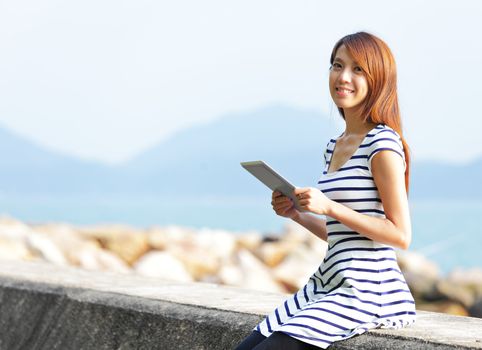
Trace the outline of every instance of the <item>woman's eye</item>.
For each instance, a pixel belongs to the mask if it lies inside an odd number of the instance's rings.
[[[333,67],[337,69],[341,67],[342,66],[338,63],[334,63],[333,66]]]
[[[360,68],[362,67],[357,66],[353,69],[357,72],[362,72],[364,71]]]

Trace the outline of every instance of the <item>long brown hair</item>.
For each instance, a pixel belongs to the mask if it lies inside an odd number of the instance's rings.
[[[362,112],[362,117],[365,122],[379,123],[384,124],[390,127],[400,135],[404,149],[406,165],[405,178],[406,192],[408,196],[410,171],[410,151],[408,145],[403,136],[401,118],[399,108],[397,92],[397,77],[395,60],[391,51],[386,43],[372,34],[365,32],[359,32],[342,37],[335,45],[331,54],[330,63],[332,65],[339,47],[343,44],[356,63],[362,68],[366,76],[368,85],[368,93],[364,102],[365,106]],[[337,108],[344,120],[345,118],[343,108]]]

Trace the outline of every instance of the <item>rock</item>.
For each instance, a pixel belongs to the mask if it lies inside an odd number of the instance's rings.
[[[475,299],[482,298],[482,267],[475,267],[468,269],[463,269],[457,268],[452,271],[447,277],[447,279],[451,284],[460,286],[471,292],[474,296]]]
[[[46,261],[56,264],[65,266],[68,265],[68,261],[59,248],[53,243],[51,239],[46,236],[42,234],[38,233],[32,231],[27,234],[26,239],[26,244],[32,253],[40,257]]]
[[[152,277],[157,277],[163,279],[181,282],[192,282],[193,280],[182,263],[175,258],[171,253],[162,251],[150,251],[150,252],[141,257],[133,266],[134,270],[141,275]]]
[[[469,315],[473,317],[477,317],[482,318],[482,297],[478,299],[477,299],[470,307],[468,311]]]
[[[264,243],[260,246],[258,248],[256,252],[256,256],[260,258],[267,266],[271,268],[276,266],[283,261],[290,251],[294,249],[294,245],[292,243],[284,241],[276,241],[274,242],[268,242]]]
[[[262,240],[262,235],[257,232],[248,232],[250,233],[245,233],[238,236],[237,239],[237,244],[238,248],[243,249],[245,249],[253,253],[256,251],[261,244]]]
[[[82,268],[86,269],[102,271],[111,271],[121,273],[128,273],[133,270],[120,258],[116,255],[108,251],[106,251],[96,246],[88,244],[85,244],[76,250],[69,253],[70,258],[74,264]]]
[[[204,228],[198,231],[198,233],[194,235],[193,239],[193,243],[198,247],[208,252],[212,255],[222,260],[228,259],[235,253],[237,246],[236,238],[233,233],[228,232],[223,230],[212,230]]]
[[[51,241],[60,249],[71,265],[77,266],[88,270],[111,271],[122,273],[127,273],[131,271],[128,265],[118,256],[106,250],[102,249],[100,243],[96,240],[92,238],[83,236],[71,226],[64,224],[48,224],[35,226],[36,231],[48,236]]]
[[[446,280],[441,280],[436,283],[436,288],[438,293],[442,296],[449,300],[457,302],[461,304],[466,308],[470,307],[474,303],[475,299],[475,294],[465,286],[451,282],[450,280],[444,279]]]
[[[308,246],[317,260],[322,261],[326,255],[328,244],[326,241],[324,241],[318,237],[313,234],[311,234],[311,235],[308,239]]]
[[[218,230],[201,229],[198,233],[184,231],[170,242],[168,236],[175,230],[166,231],[162,235],[158,232],[153,237],[151,234],[151,246],[153,242],[152,238],[157,240],[156,246],[161,246],[172,254],[177,259],[182,262],[186,269],[194,280],[199,281],[203,281],[217,279],[216,275],[220,267],[222,261],[229,259],[234,254],[236,247],[236,240],[234,236],[226,231]],[[166,239],[165,243],[159,244],[162,239]]]
[[[89,229],[85,229],[81,231],[84,236],[97,239],[102,247],[116,254],[128,264],[131,265],[145,253],[150,250],[147,236],[144,233],[128,227],[119,225],[110,225],[106,226],[94,227]]]
[[[195,231],[190,229],[173,226],[168,226],[164,228],[155,227],[148,229],[146,233],[149,246],[153,249],[158,250],[164,250],[168,248],[168,246],[174,245],[185,244],[191,241],[195,237],[196,233]]]
[[[288,241],[293,243],[302,244],[306,244],[309,240],[311,236],[317,237],[306,229],[300,225],[294,222],[288,221],[283,228],[282,232],[280,236],[283,241]]]
[[[289,293],[294,293],[306,283],[311,275],[314,273],[321,263],[324,257],[319,258],[316,253],[306,247],[307,246],[302,245],[295,248],[280,265],[273,269],[273,274],[276,280],[282,284]]]
[[[437,301],[439,302],[427,303],[416,303],[417,310],[421,310],[434,312],[438,312],[450,314],[460,316],[468,316],[468,312],[463,306],[458,303],[450,301]]]
[[[0,237],[13,241],[13,240],[24,241],[25,237],[33,230],[29,226],[17,220],[4,216],[0,217]]]
[[[281,241],[279,235],[275,234],[264,234],[262,238],[262,243],[277,242]]]
[[[328,246],[327,242],[318,237],[317,236],[298,224],[292,222],[288,222],[285,226],[282,236],[284,241],[295,243],[298,245],[304,245],[316,255],[321,262],[325,256]]]
[[[243,287],[243,282],[244,280],[242,271],[238,264],[231,261],[223,263],[219,271],[218,270],[218,275],[221,284],[230,285],[232,286]]]
[[[49,224],[45,225],[41,225],[35,226],[35,231],[48,237],[63,254],[68,260],[71,265],[80,265],[76,255],[86,247],[99,248],[100,244],[95,240],[83,237],[73,228],[71,226],[63,224]]]
[[[209,275],[216,274],[220,267],[219,258],[208,250],[204,249],[193,244],[194,245],[175,246],[169,247],[168,251],[179,261],[182,262],[186,270],[194,280],[199,281],[205,279]]]
[[[434,293],[435,289],[435,285],[439,278],[439,271],[438,266],[419,253],[408,251],[397,250],[397,259],[406,281],[413,295],[417,298],[423,297]]]
[[[241,248],[236,255],[237,262],[243,275],[242,287],[244,288],[262,291],[284,293],[285,291],[274,279],[269,269],[249,251]]]
[[[23,243],[17,240],[11,240],[0,238],[0,259],[11,260],[33,260],[35,257],[25,246]]]

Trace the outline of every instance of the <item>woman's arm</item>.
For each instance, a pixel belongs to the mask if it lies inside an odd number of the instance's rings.
[[[327,241],[327,236],[326,221],[320,218],[315,216],[308,213],[299,213],[291,219],[304,227],[322,240]]]
[[[278,191],[273,191],[272,195],[272,199],[271,203],[276,214],[284,217],[289,218],[296,222],[320,238],[326,241],[327,239],[326,220],[316,217],[308,213],[302,213],[296,209],[292,200]]]
[[[404,249],[407,249],[411,241],[411,226],[408,201],[405,189],[404,174],[404,166],[402,158],[394,152],[388,151],[380,151],[373,156],[372,163],[372,174],[383,204],[386,218],[375,217],[359,213],[352,209],[329,199],[319,190],[312,188],[299,188],[295,190],[295,194],[304,196],[299,202],[303,209],[319,214],[325,214],[339,221],[353,230],[375,241]]]

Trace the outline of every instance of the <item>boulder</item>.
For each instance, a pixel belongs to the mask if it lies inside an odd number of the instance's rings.
[[[290,251],[294,249],[296,243],[293,243],[285,241],[277,241],[275,242],[267,242],[260,245],[256,251],[256,256],[260,258],[268,267],[272,268],[278,265],[283,261]]]
[[[469,315],[473,317],[475,317],[482,318],[482,297],[478,299],[470,306],[470,307],[468,311]]]
[[[262,242],[262,237],[260,233],[256,232],[247,232],[249,233],[244,233],[236,237],[237,243],[237,247],[241,249],[245,249],[253,253],[258,249]]]
[[[468,308],[474,303],[476,295],[470,289],[465,286],[460,284],[454,283],[448,279],[444,279],[436,282],[436,291],[443,297],[449,300],[457,302],[462,305],[466,308]]]
[[[150,252],[142,256],[139,260],[134,263],[133,268],[137,274],[152,277],[157,277],[163,279],[181,282],[192,282],[193,280],[183,264],[170,253],[163,251],[150,251]]]
[[[100,243],[102,247],[117,255],[129,265],[131,265],[145,253],[150,250],[150,248],[147,235],[143,232],[123,225],[108,225],[104,226],[98,226],[80,231],[84,236],[95,239]]]
[[[26,237],[32,230],[29,226],[20,221],[14,219],[7,216],[2,216],[0,219],[0,238],[4,238],[13,241],[13,240],[24,241]]]
[[[222,260],[229,259],[235,252],[237,248],[237,244],[236,239],[234,233],[222,230],[214,230],[203,228],[198,231],[193,237],[192,241],[194,245],[214,256]]]
[[[25,236],[26,245],[31,252],[35,255],[39,257],[48,262],[64,266],[69,265],[68,260],[63,253],[48,236],[32,231]]]
[[[199,281],[206,279],[207,276],[216,274],[220,266],[220,258],[213,254],[208,250],[194,244],[185,246],[178,245],[169,247],[167,251],[180,262],[182,262],[186,270],[194,280]]]
[[[262,262],[246,249],[240,249],[236,254],[236,261],[242,273],[243,279],[242,284],[243,288],[270,292],[283,293],[285,292],[284,288],[275,281],[271,272]]]
[[[108,251],[102,249],[94,245],[85,243],[77,249],[69,253],[69,257],[73,264],[85,269],[103,271],[111,271],[121,273],[128,273],[132,271],[129,265],[116,255]]]
[[[319,258],[316,253],[311,250],[304,245],[300,245],[294,249],[282,263],[273,269],[273,274],[276,280],[284,286],[289,293],[294,293],[306,283],[311,275],[316,271],[323,259],[323,257]]]
[[[448,301],[436,301],[438,302],[426,303],[416,303],[417,310],[421,310],[435,312],[445,313],[460,316],[468,316],[469,314],[467,310],[460,304],[456,302]]]
[[[410,251],[403,251],[397,250],[397,256],[398,264],[400,267],[407,283],[414,297],[421,298],[433,294],[436,289],[435,285],[439,279],[440,273],[437,265],[422,255],[418,253]]]
[[[474,299],[482,298],[482,267],[475,267],[468,269],[463,269],[457,268],[448,274],[447,279],[451,284],[459,286],[469,291],[474,295]]]
[[[194,230],[171,225],[163,228],[159,227],[155,227],[149,228],[146,232],[147,240],[150,247],[155,250],[164,250],[173,245],[182,245],[191,242],[194,237],[195,237],[196,233]]]
[[[35,256],[29,251],[23,243],[17,240],[13,240],[2,238],[0,238],[0,259],[11,260],[34,260]]]
[[[239,287],[243,287],[244,277],[243,272],[237,263],[230,261],[225,261],[220,268],[217,275],[221,284],[229,285]]]

